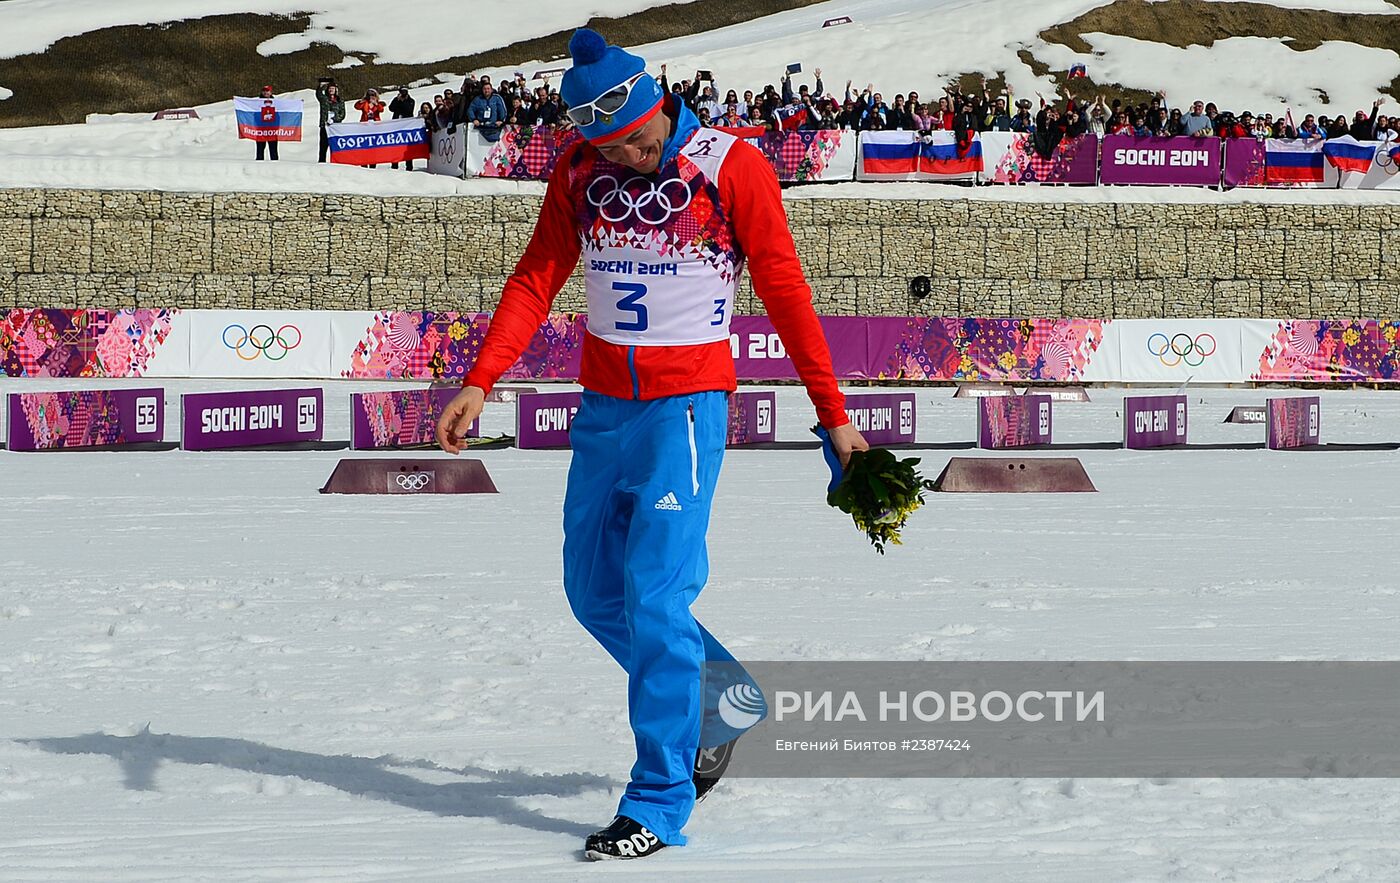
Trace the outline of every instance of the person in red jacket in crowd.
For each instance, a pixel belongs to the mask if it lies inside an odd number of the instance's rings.
[[[504,289],[478,357],[437,424],[437,443],[454,455],[494,383],[522,354],[583,253],[589,318],[580,375],[584,398],[570,428],[572,457],[564,503],[564,589],[576,617],[628,673],[629,713],[637,750],[632,775],[612,824],[585,839],[589,858],[641,858],[686,841],[681,832],[697,799],[715,783],[739,734],[717,711],[721,694],[742,687],[761,697],[747,674],[689,611],[708,577],[705,536],[727,435],[727,395],[737,387],[727,330],[744,264],[842,462],[868,445],[847,418],[827,347],[788,227],[775,174],[760,151],[726,132],[701,128],[694,113],[646,74],[644,61],[583,28],[569,42],[574,63],[560,85],[568,116],[583,137],[557,161],[531,241]]]
[[[360,111],[361,115],[360,122],[379,122],[386,106],[380,99],[377,89],[369,88],[362,99],[355,101],[354,108]],[[378,164],[368,164],[367,168],[376,168]]]

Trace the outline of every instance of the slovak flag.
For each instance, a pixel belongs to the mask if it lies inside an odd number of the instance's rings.
[[[1266,182],[1271,185],[1321,184],[1324,180],[1325,165],[1321,142],[1302,139],[1265,139],[1265,164]]]
[[[1364,174],[1368,172],[1374,158],[1375,152],[1374,146],[1361,143],[1349,135],[1323,142],[1322,150],[1329,163],[1343,173],[1352,172]]]
[[[431,147],[424,121],[420,118],[413,118],[376,122],[332,124],[327,128],[330,162],[357,165],[400,162],[413,159],[428,159]]]
[[[1068,74],[1069,79],[1087,77],[1087,68],[1085,64],[1081,63],[1070,66]]]
[[[808,110],[805,104],[794,104],[779,107],[775,112],[781,130],[795,130],[808,120]]]
[[[297,142],[301,140],[302,131],[303,101],[299,99],[271,99],[235,97],[234,102],[239,138],[265,142]]]

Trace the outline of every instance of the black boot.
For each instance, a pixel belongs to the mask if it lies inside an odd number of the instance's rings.
[[[649,857],[667,846],[652,832],[631,818],[619,814],[608,827],[589,836],[585,844],[585,856],[592,860],[631,859]]]
[[[698,750],[693,771],[693,782],[696,792],[697,803],[704,798],[724,774],[730,761],[737,738],[714,748],[702,748]]]

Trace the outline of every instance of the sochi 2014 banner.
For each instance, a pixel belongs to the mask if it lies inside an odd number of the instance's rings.
[[[974,180],[983,168],[983,151],[980,136],[975,132],[970,140],[960,142],[953,132],[939,131],[924,133],[905,131],[860,132],[859,141],[859,157],[856,167],[856,179],[864,181],[931,181]]]
[[[1099,183],[1110,185],[1173,185],[1218,186],[1221,179],[1221,139],[1213,137],[1182,137],[1156,138],[1125,135],[1108,135],[1102,140]]]
[[[265,142],[297,142],[301,140],[304,102],[300,99],[275,98],[271,99],[234,97],[234,102],[239,138]]]
[[[427,160],[430,155],[430,147],[426,125],[422,119],[414,118],[375,122],[331,124],[327,129],[331,163],[356,165],[384,164],[417,159]]]
[[[1061,140],[1049,157],[1042,156],[1035,150],[1033,138],[1025,133],[991,131],[980,133],[984,161],[981,181],[1003,184],[1097,184],[1099,137],[1091,134]]]
[[[469,140],[479,152],[485,144],[486,150],[475,173],[483,177],[548,180],[558,160],[567,148],[582,137],[575,128],[560,130],[544,126],[506,126],[501,129],[499,140],[488,142],[477,131],[475,141]]]

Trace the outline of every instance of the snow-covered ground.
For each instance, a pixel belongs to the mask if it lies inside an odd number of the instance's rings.
[[[634,867],[580,863],[580,837],[609,819],[630,765],[621,673],[572,620],[559,587],[559,515],[567,453],[480,451],[502,494],[474,498],[324,497],[316,494],[340,453],[0,453],[6,567],[0,577],[0,879],[12,881],[572,879],[614,873],[691,879],[1108,880],[1382,880],[1400,877],[1394,834],[1400,801],[1391,782],[1185,779],[739,780],[724,782],[688,826],[692,843]],[[1389,549],[1400,454],[1388,452],[1167,451],[1080,451],[1099,494],[1026,497],[935,495],[905,531],[907,544],[881,559],[821,496],[824,469],[815,451],[730,451],[720,485],[710,538],[712,581],[694,609],[743,659],[1078,659],[1396,659],[1400,590]],[[1322,392],[1324,442],[1400,441],[1400,396],[1374,392]],[[1192,393],[1192,442],[1261,441],[1263,428],[1219,424],[1229,406],[1263,401],[1266,391],[1212,389]],[[1093,403],[1056,405],[1057,440],[1086,443],[1117,438],[1119,390],[1092,390]],[[919,391],[921,441],[971,439],[974,402],[928,387]],[[797,389],[779,389],[781,436],[801,439],[812,412]],[[348,392],[365,384],[328,384],[329,438],[346,436]],[[509,406],[491,406],[486,431],[509,430]],[[926,471],[937,472],[948,452],[925,452]],[[0,379],[0,393],[42,385]],[[171,394],[211,384],[169,383]]]

